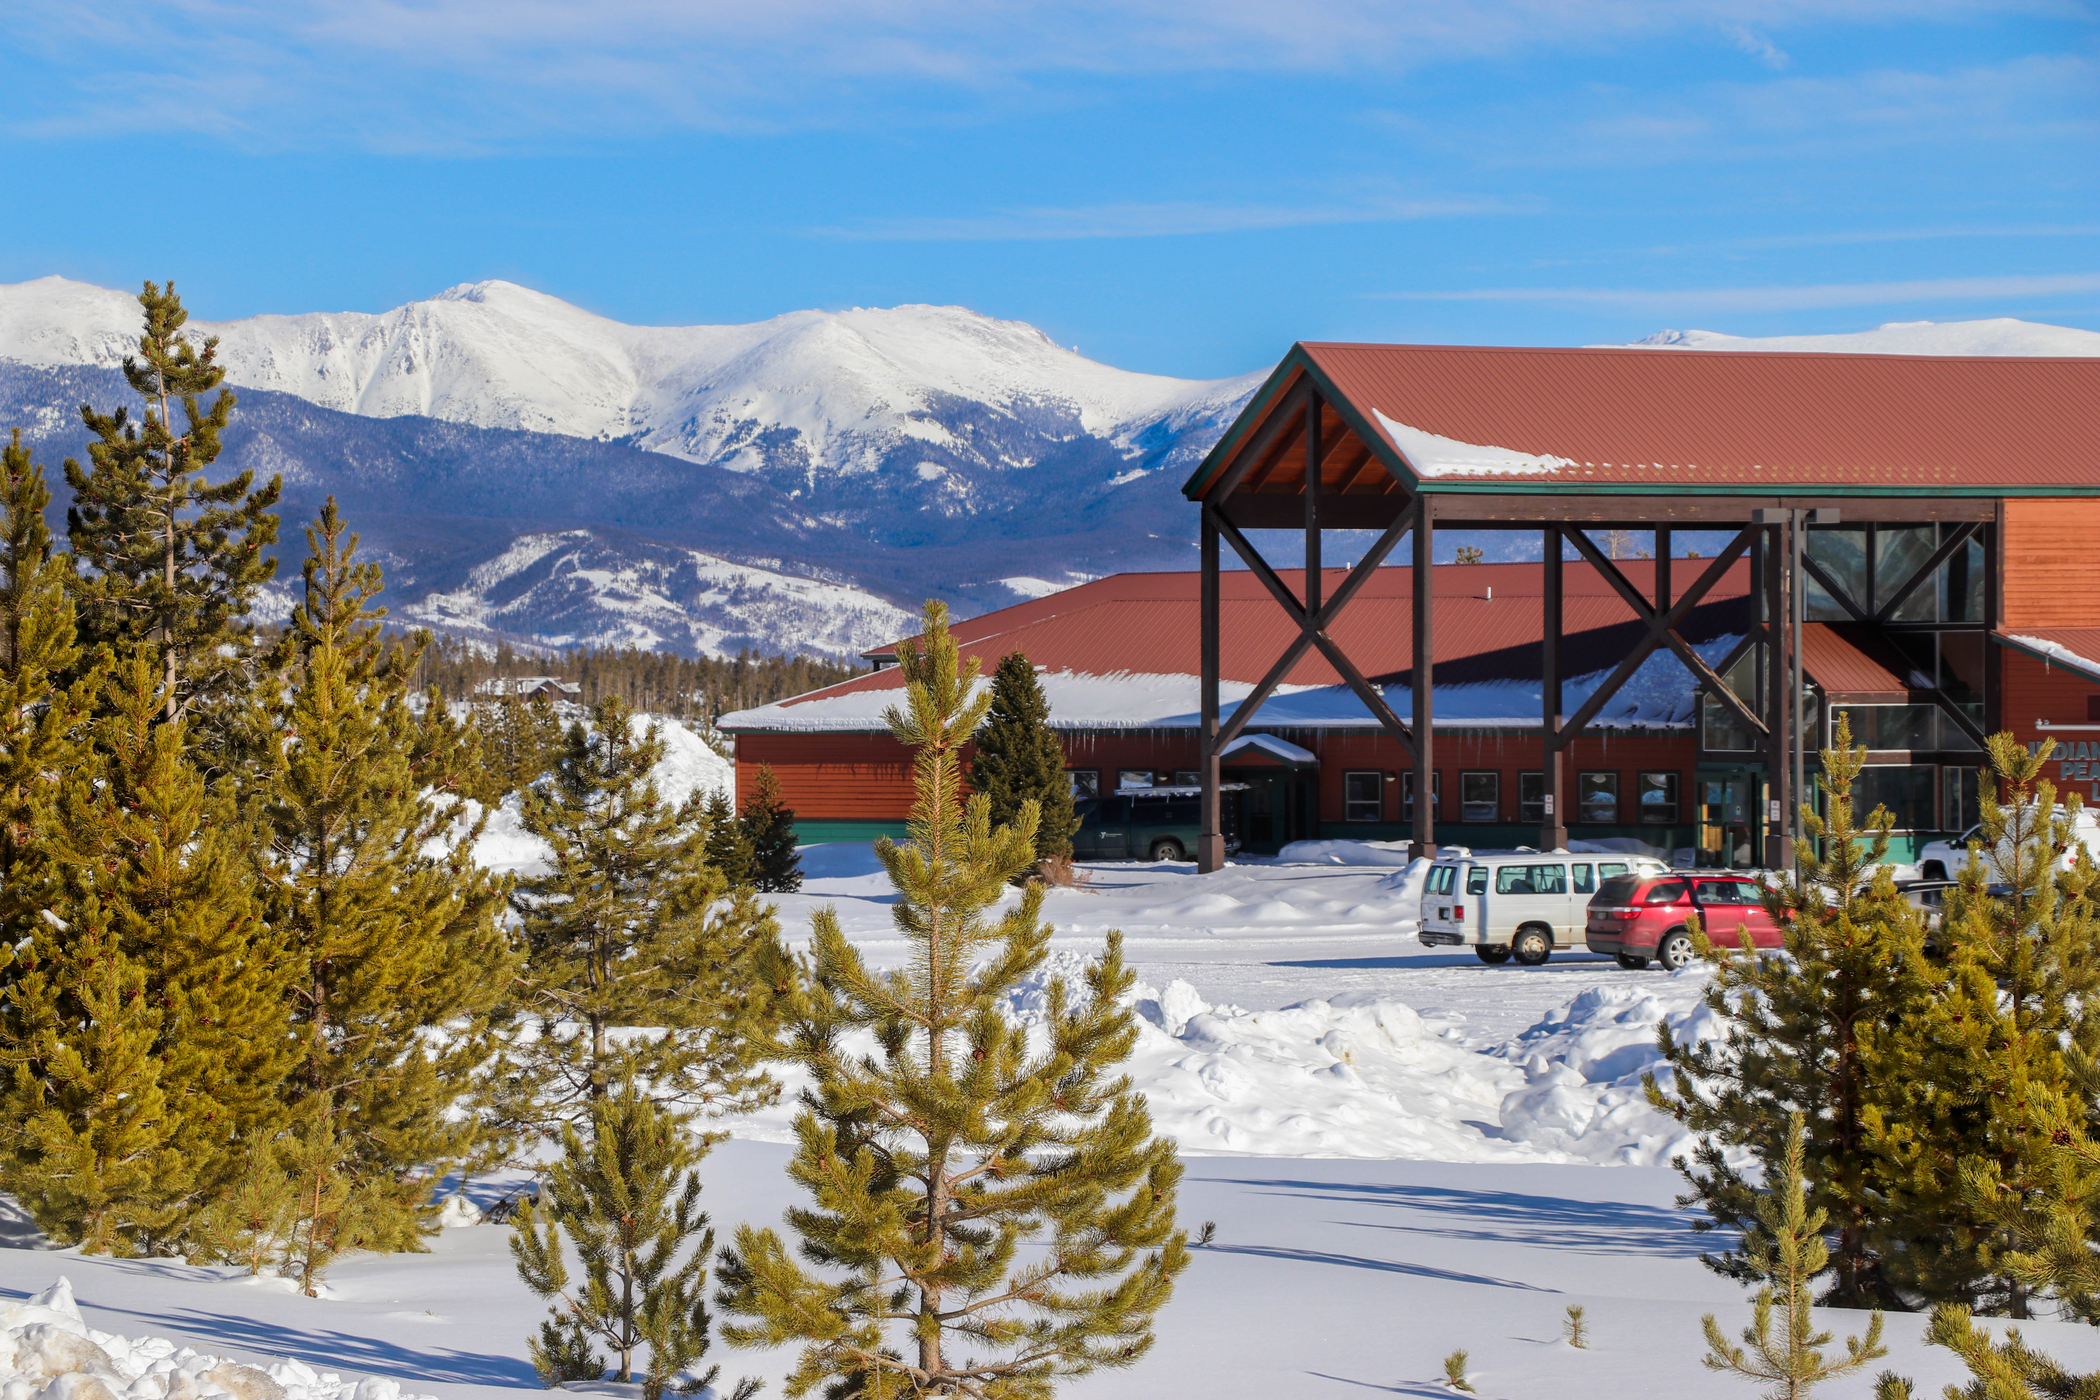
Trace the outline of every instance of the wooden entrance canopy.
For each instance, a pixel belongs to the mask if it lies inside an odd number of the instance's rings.
[[[1217,759],[1308,651],[1318,650],[1412,761],[1416,794],[1433,792],[1433,568],[1413,569],[1412,699],[1405,721],[1330,635],[1336,617],[1409,534],[1416,561],[1432,561],[1437,528],[1539,531],[1544,555],[1542,729],[1545,741],[1543,850],[1566,844],[1563,754],[1650,655],[1668,649],[1752,734],[1768,765],[1765,863],[1784,865],[1793,811],[1788,759],[1799,747],[1789,698],[1793,617],[1812,578],[1864,633],[1988,631],[1999,618],[1999,527],[2008,497],[2100,496],[2100,361],[1303,344],[1294,346],[1183,488],[1201,510],[1203,870],[1222,865]],[[1573,715],[1562,712],[1562,560],[1567,547],[1594,566],[1646,626],[1644,636]],[[1220,718],[1220,541],[1254,573],[1298,630],[1276,663],[1228,718]],[[1810,510],[1858,526],[1947,522],[1936,554],[1902,578],[1871,582],[1864,597],[1810,558],[1793,568]],[[1715,669],[1679,633],[1684,619],[1746,554],[1751,558],[1758,617],[1737,653]],[[1982,617],[1904,622],[1902,605],[1973,539],[1986,553]],[[1589,536],[1600,528],[1656,532],[1654,596],[1634,586]],[[1321,537],[1330,530],[1378,530],[1377,540],[1329,597],[1322,597]],[[1264,528],[1303,532],[1304,596],[1288,587],[1246,534]],[[1669,535],[1674,527],[1734,531],[1726,549],[1675,585]],[[1933,701],[1972,739],[1996,725],[1996,684],[1986,684],[1983,723],[1935,686]],[[1765,647],[1763,695],[1739,696],[1722,677],[1746,649]],[[1436,851],[1433,802],[1414,802],[1414,854]]]

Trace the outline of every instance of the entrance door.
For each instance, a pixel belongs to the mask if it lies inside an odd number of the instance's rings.
[[[1763,782],[1759,774],[1702,775],[1698,778],[1700,802],[1699,848],[1701,865],[1712,868],[1752,869],[1758,862],[1758,815],[1763,806]]]

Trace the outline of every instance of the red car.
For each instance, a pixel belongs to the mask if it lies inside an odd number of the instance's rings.
[[[1687,966],[1695,956],[1688,925],[1689,916],[1697,913],[1709,937],[1719,946],[1738,947],[1739,928],[1747,926],[1756,948],[1781,947],[1781,932],[1764,909],[1758,883],[1742,876],[1684,874],[1663,876],[1625,876],[1605,881],[1587,907],[1586,940],[1589,951],[1615,956],[1621,966],[1630,970],[1645,968],[1653,959],[1672,972]]]

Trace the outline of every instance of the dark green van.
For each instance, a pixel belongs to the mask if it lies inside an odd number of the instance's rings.
[[[1148,791],[1122,791],[1110,796],[1082,799],[1074,804],[1081,823],[1073,839],[1073,858],[1086,860],[1142,859],[1156,861],[1176,861],[1194,858],[1201,829],[1200,788],[1173,788]],[[1225,845],[1228,854],[1237,851],[1240,843],[1227,820]]]

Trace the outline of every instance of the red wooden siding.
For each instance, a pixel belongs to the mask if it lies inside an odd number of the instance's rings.
[[[2002,722],[2022,743],[2031,743],[2046,737],[2056,737],[2061,748],[2066,740],[2100,740],[2100,734],[2077,733],[2051,735],[2037,728],[2037,719],[2054,724],[2088,724],[2088,707],[2100,694],[2100,681],[2008,649],[2001,649],[2003,697]]]
[[[2091,627],[2100,611],[2093,583],[2094,564],[2100,557],[2100,500],[2008,498],[2003,502],[2002,597],[2002,627],[2016,631],[2022,625],[2037,627]]]

